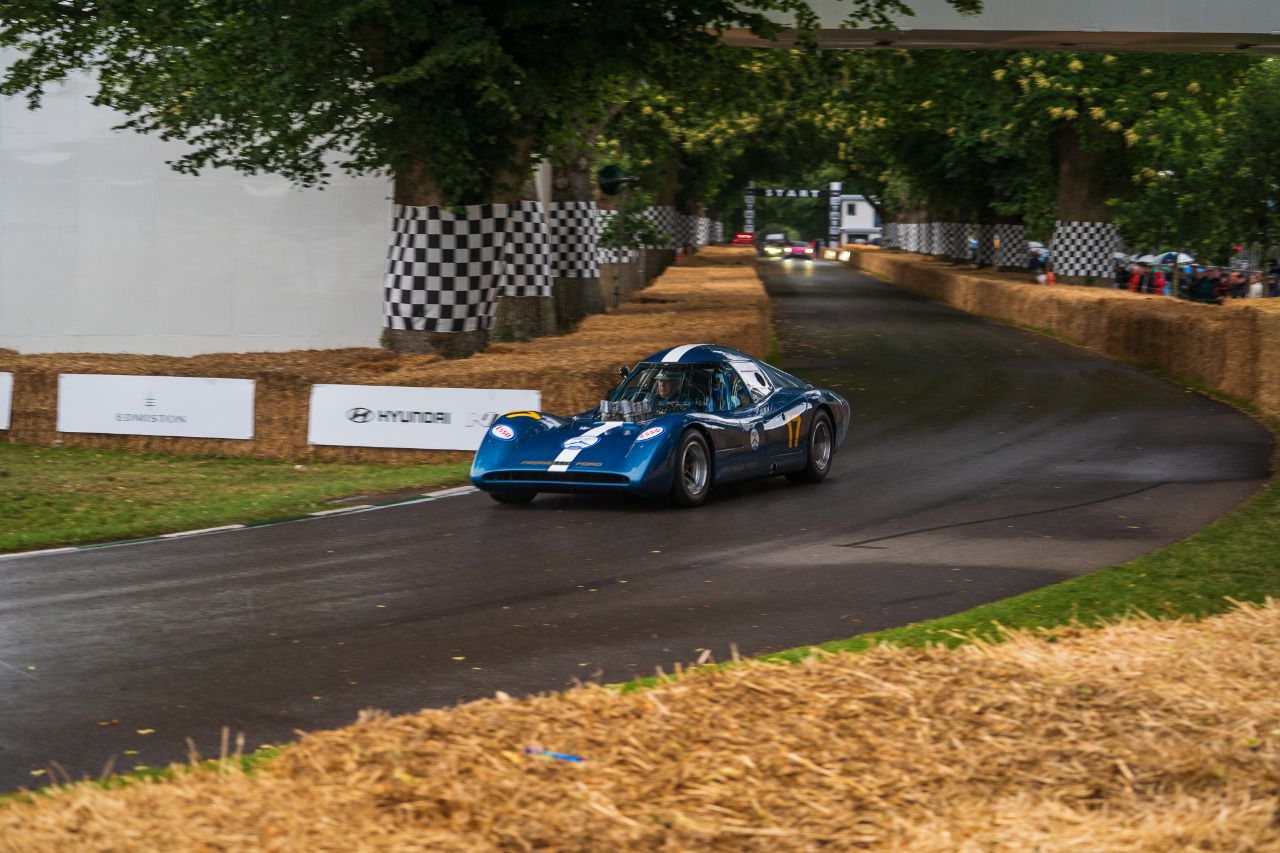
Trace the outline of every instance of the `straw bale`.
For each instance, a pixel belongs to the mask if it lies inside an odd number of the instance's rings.
[[[1162,368],[1174,374],[1195,379],[1222,392],[1256,403],[1263,412],[1280,417],[1280,366],[1274,356],[1280,343],[1280,300],[1233,300],[1220,307],[1102,287],[1044,286],[1029,282],[1027,274],[957,267],[954,263],[900,253],[880,252],[854,255],[850,264],[881,275],[904,288],[969,312],[1033,328],[1052,330],[1069,341],[1109,357]]]
[[[310,734],[256,776],[189,774],[174,782],[107,791],[73,787],[34,802],[0,809],[0,850],[622,850],[789,850],[828,849],[991,850],[1280,850],[1280,603],[1271,601],[1200,622],[1133,620],[1094,630],[1061,628],[1047,634],[1014,633],[1005,643],[919,650],[879,647],[861,655],[818,655],[792,667],[756,662],[697,673],[656,689],[622,695],[598,686],[515,700],[506,696],[394,718],[371,711],[347,729]],[[528,747],[579,756],[580,763],[526,753]]]
[[[616,385],[618,368],[666,347],[698,341],[719,343],[762,355],[767,347],[770,317],[768,298],[754,268],[754,254],[737,248],[707,247],[666,270],[649,287],[635,292],[616,311],[587,317],[573,333],[517,343],[494,343],[486,352],[459,360],[365,348],[264,353],[219,353],[187,358],[123,354],[66,353],[34,355],[0,352],[0,370],[15,373],[9,440],[33,444],[121,448],[180,454],[344,461],[440,461],[461,458],[457,453],[377,448],[316,447],[306,444],[310,386],[317,383],[539,389],[545,410],[566,414],[586,410]],[[246,378],[255,380],[255,438],[249,441],[56,433],[57,374],[84,373]]]

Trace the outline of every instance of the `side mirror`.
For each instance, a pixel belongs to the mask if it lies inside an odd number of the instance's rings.
[[[622,366],[617,369],[619,374],[624,380],[629,376],[631,371],[627,366]]]

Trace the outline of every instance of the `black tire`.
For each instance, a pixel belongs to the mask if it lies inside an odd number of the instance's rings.
[[[806,464],[802,470],[785,474],[790,481],[800,483],[816,483],[822,481],[827,475],[830,469],[835,450],[833,429],[830,418],[824,411],[818,410],[812,420],[806,445]]]
[[[531,502],[537,495],[537,491],[527,490],[519,490],[517,491],[509,491],[489,492],[490,497],[498,503],[513,505],[525,505]]]
[[[695,507],[703,503],[710,491],[712,480],[712,470],[711,457],[706,441],[699,432],[690,428],[681,436],[674,455],[674,474],[670,497],[675,505],[683,507]]]

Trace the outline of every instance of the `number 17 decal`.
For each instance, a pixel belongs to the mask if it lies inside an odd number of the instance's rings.
[[[800,440],[802,421],[801,415],[796,417],[787,422],[788,434],[788,448],[798,448]]]

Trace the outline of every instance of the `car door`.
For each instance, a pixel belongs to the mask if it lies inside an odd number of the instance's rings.
[[[711,412],[726,428],[714,434],[716,461],[716,477],[719,483],[756,476],[763,470],[765,457],[760,431],[750,431],[746,421],[755,409],[755,401],[740,376],[728,364],[716,368],[713,384]]]
[[[793,463],[804,455],[803,414],[808,408],[799,389],[775,387],[767,372],[751,361],[733,364],[753,397],[753,405],[746,417],[747,426],[759,434],[759,458],[755,461],[759,473],[769,473],[794,467]]]

